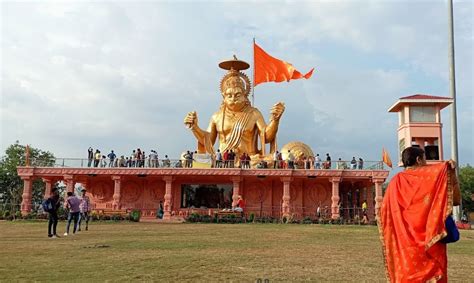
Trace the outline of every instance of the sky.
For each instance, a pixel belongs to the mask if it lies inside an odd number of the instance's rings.
[[[221,102],[219,84],[226,71],[218,68],[218,63],[235,55],[252,65],[252,39],[272,56],[290,62],[303,74],[314,67],[315,71],[311,79],[258,85],[255,90],[255,106],[260,109],[267,122],[271,106],[281,100],[286,106],[278,133],[279,147],[291,141],[300,141],[309,145],[315,153],[350,160],[353,156],[369,160],[381,160],[381,151],[384,146],[396,163],[398,115],[386,110],[401,97],[416,94],[449,96],[448,13],[446,1],[407,1],[236,1],[228,2],[192,1],[11,2],[1,1],[1,126],[1,153],[15,141],[52,152],[56,157],[86,158],[89,145],[106,153],[113,149],[119,155],[129,155],[133,149],[156,150],[160,156],[178,157],[183,150],[196,149],[195,138],[182,122],[187,112],[197,110],[200,127],[205,129]],[[474,11],[472,1],[454,1],[459,164],[474,164],[473,116],[473,25]],[[451,157],[450,134],[450,106],[442,111],[445,159]]]

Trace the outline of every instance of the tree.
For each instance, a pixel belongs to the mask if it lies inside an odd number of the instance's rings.
[[[462,199],[463,208],[467,210],[468,211],[474,211],[474,168],[468,164],[466,166],[462,167],[460,167],[459,173],[459,177],[460,187]]]
[[[9,146],[6,150],[0,161],[0,202],[5,210],[9,210],[13,213],[19,210],[22,198],[23,188],[23,182],[17,173],[17,166],[25,166],[26,160],[26,147],[19,144],[19,140],[16,143]],[[55,158],[52,153],[35,148],[30,146],[29,151],[30,166],[54,166]],[[45,190],[45,185],[43,181],[38,179],[33,182],[32,196],[33,204],[40,204]]]

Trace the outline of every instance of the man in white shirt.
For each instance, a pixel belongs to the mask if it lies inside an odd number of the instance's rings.
[[[275,169],[279,168],[278,163],[279,163],[278,160],[279,153],[277,150],[275,153],[274,151],[273,158],[273,164],[274,162],[273,168]]]
[[[315,169],[321,169],[321,160],[318,153],[317,155],[316,153],[315,162]]]

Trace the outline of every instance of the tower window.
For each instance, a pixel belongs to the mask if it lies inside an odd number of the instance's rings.
[[[435,107],[431,106],[411,106],[410,109],[410,122],[436,122],[436,112]]]

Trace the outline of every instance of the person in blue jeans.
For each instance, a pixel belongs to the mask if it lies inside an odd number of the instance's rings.
[[[68,236],[71,222],[74,221],[73,233],[75,234],[78,226],[78,222],[80,213],[80,206],[81,200],[74,195],[72,191],[67,193],[67,198],[65,202],[65,208],[69,210],[67,224],[66,229],[66,233],[65,231],[64,236]]]

